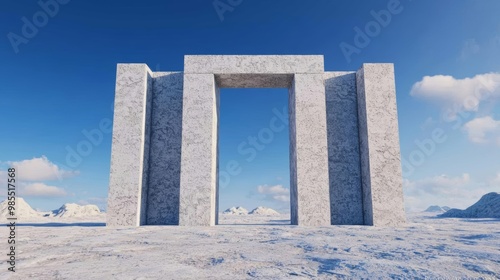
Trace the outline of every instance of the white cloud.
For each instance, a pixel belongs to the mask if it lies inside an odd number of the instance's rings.
[[[500,97],[500,73],[487,73],[477,75],[471,78],[457,79],[451,76],[447,75],[426,76],[420,81],[414,84],[409,95],[443,104],[445,110],[452,110],[452,112],[467,111],[477,111],[480,104],[483,101],[489,100]]]
[[[269,186],[265,185],[261,185],[257,187],[258,192],[262,194],[284,194],[289,193],[289,190],[285,188],[281,185]]]
[[[494,120],[491,116],[486,116],[488,117],[476,118],[468,122],[464,125],[463,130],[468,134],[469,140],[475,143],[487,143],[492,142],[500,143],[500,121]]]
[[[20,180],[31,181],[38,181],[55,180],[74,176],[80,173],[77,171],[72,171],[64,170],[59,167],[55,164],[51,162],[44,156],[27,160],[13,162],[9,162],[9,164],[16,168],[17,175]]]
[[[407,193],[414,194],[420,194],[424,193],[433,194],[437,194],[452,191],[454,187],[462,187],[470,182],[470,176],[467,172],[458,177],[450,177],[443,175],[422,179],[423,180],[413,181],[405,180],[405,186]]]
[[[279,201],[286,202],[290,201],[290,199],[289,195],[273,195],[273,199]]]
[[[464,209],[476,202],[482,196],[487,193],[494,191],[498,191],[498,186],[481,184],[473,181],[468,173],[465,173],[457,177],[451,177],[444,175],[436,176],[413,181],[404,178],[403,184],[405,196],[405,202],[407,210],[414,211],[420,211],[424,210],[431,205],[447,206],[451,207]]]
[[[285,188],[281,185],[269,186],[265,185],[261,185],[257,187],[257,192],[260,194],[264,195],[267,199],[279,201],[284,202],[288,202],[290,199],[290,190],[286,188]]]
[[[33,183],[29,184],[21,185],[20,191],[18,193],[19,196],[24,197],[34,196],[41,197],[57,197],[66,196],[67,194],[65,190],[61,188],[53,186],[50,186],[43,183]]]

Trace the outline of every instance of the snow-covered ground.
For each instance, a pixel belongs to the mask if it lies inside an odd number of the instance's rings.
[[[431,278],[436,279],[477,278],[495,279],[500,277],[500,219],[476,219],[436,218],[429,213],[409,214],[407,226],[400,228],[382,228],[363,226],[334,226],[315,228],[289,226],[289,216],[220,215],[221,224],[234,224],[207,227],[150,226],[118,229],[106,228],[102,216],[95,217],[93,221],[86,224],[79,220],[49,218],[41,223],[32,223],[17,227],[17,273],[7,273],[6,263],[0,278],[5,279],[249,279],[253,278],[280,279],[390,278]]]

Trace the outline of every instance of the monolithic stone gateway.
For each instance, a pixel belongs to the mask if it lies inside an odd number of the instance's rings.
[[[144,64],[119,64],[117,72],[110,182],[107,216],[107,226],[171,225],[194,226],[212,226],[218,224],[218,136],[219,88],[289,88],[289,100],[291,223],[304,226],[355,225],[396,226],[405,223],[394,74],[393,64],[364,64],[357,72],[325,72],[323,56],[283,55],[262,56],[258,55],[187,55],[185,59],[184,72],[153,72]]]

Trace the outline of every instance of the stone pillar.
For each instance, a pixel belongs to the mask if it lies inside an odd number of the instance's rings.
[[[290,137],[290,159],[291,223],[296,225],[311,226],[325,226],[331,224],[330,213],[330,204],[328,170],[328,157],[326,123],[325,88],[323,74],[295,74],[289,97]]]
[[[181,169],[180,184],[180,198],[179,225],[186,226],[212,226],[217,224],[217,186],[218,182],[217,173],[218,120],[218,104],[219,94],[213,74],[192,74],[184,73],[184,80],[182,134]]]
[[[182,134],[183,72],[155,72],[153,82],[153,93],[152,106],[150,158],[151,163],[150,168],[148,188],[147,213],[147,225],[179,225],[180,170]]]
[[[400,151],[398,127],[398,123],[393,64],[363,64],[362,68],[356,73],[357,85],[359,134],[364,211],[364,221],[366,225],[383,226],[397,226],[405,223],[405,216],[402,185],[402,175],[400,159]]]
[[[146,219],[146,209],[148,174],[149,161],[150,125],[152,90],[152,81],[151,72],[145,64],[118,64],[116,85],[111,162],[110,173],[110,182],[108,199],[107,226],[138,226],[144,224]]]
[[[358,118],[357,111],[356,72],[325,72],[325,78],[326,98],[328,145],[331,212],[331,221],[332,225],[363,225],[363,196],[361,184],[360,156],[359,145]]]

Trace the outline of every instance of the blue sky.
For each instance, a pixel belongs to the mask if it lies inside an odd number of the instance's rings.
[[[0,135],[0,177],[4,178],[7,166],[13,164],[20,167],[21,193],[34,208],[53,209],[66,202],[92,203],[104,208],[108,189],[111,137],[108,124],[112,119],[116,63],[145,62],[155,71],[182,71],[184,54],[323,54],[327,71],[356,70],[365,62],[390,62],[395,64],[402,160],[409,162],[403,168],[406,208],[417,210],[432,204],[466,207],[488,191],[500,191],[500,112],[498,101],[500,94],[500,1],[412,1],[408,0],[372,1],[186,1],[120,1],[119,5],[97,1],[40,0],[59,4],[49,6],[52,15],[44,18],[44,9],[35,1],[29,3],[9,0],[0,3],[0,119],[2,123]],[[237,204],[250,208],[263,205],[285,210],[288,204],[283,195],[289,187],[288,158],[288,129],[276,134],[272,142],[249,163],[237,151],[238,145],[267,125],[273,116],[273,109],[286,107],[286,90],[271,90],[223,90],[221,98],[221,165],[233,159],[242,164],[242,172],[221,190],[221,209]],[[362,44],[356,44],[356,29],[365,30],[381,11],[392,11],[389,19]],[[98,135],[87,154],[75,159],[73,152],[86,141],[89,133]],[[342,43],[357,47],[357,52],[346,57],[340,47]],[[25,21],[39,24],[33,29],[25,26]],[[228,9],[217,12],[214,5]]]

